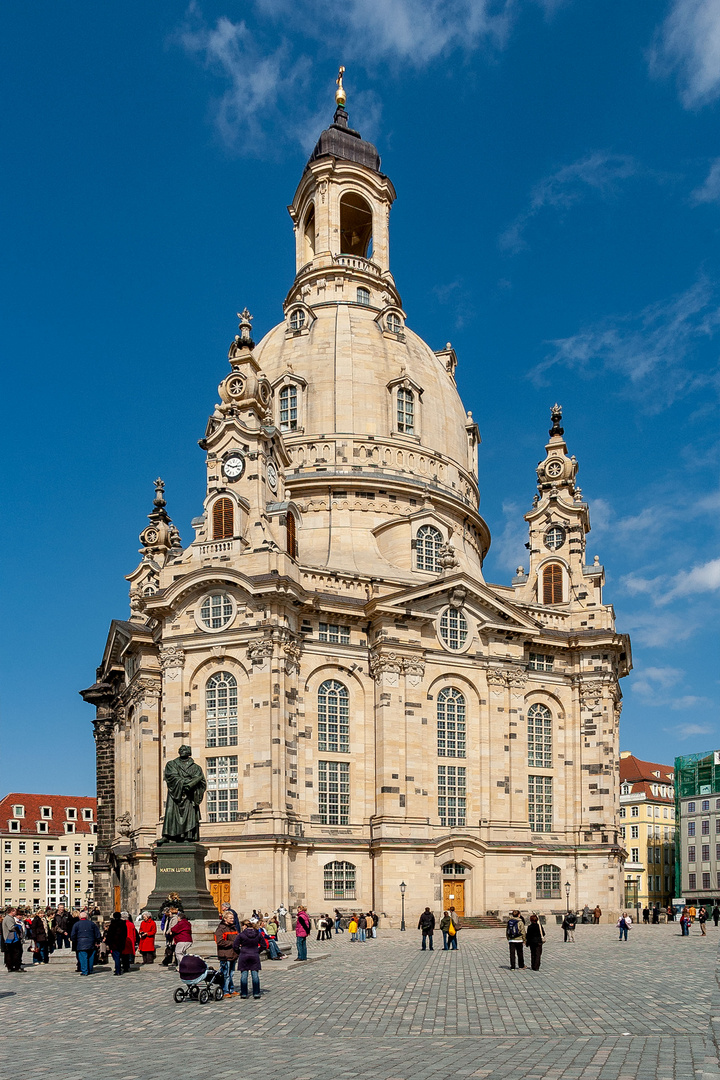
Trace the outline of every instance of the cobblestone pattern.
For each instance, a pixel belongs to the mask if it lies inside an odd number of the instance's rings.
[[[157,966],[136,970],[118,980],[105,967],[86,980],[76,975],[70,954],[54,955],[46,968],[0,978],[0,1074],[2,1078],[81,1080],[100,1075],[106,1080],[176,1077],[180,1065],[189,1077],[242,1075],[270,1080],[338,1080],[347,1076],[379,1080],[422,1080],[426,1078],[495,1077],[511,1080],[720,1080],[714,1035],[720,1035],[720,995],[717,982],[719,933],[711,929],[704,940],[696,930],[686,939],[674,925],[633,928],[628,944],[617,942],[613,927],[578,927],[576,944],[563,944],[561,932],[552,927],[540,972],[510,971],[503,931],[462,931],[458,952],[420,952],[417,932],[381,931],[377,941],[353,944],[345,934],[328,943],[310,942],[309,963],[264,963],[262,1001],[233,999],[205,1005],[172,1002],[178,977]]]

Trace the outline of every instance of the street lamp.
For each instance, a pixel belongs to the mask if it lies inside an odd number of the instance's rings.
[[[401,894],[401,924],[400,931],[406,931],[405,920],[405,904],[404,897],[407,886],[403,880],[399,886]]]
[[[566,909],[568,913],[570,912],[569,901],[570,892],[571,888],[571,885],[569,881],[567,881],[564,886],[566,894]]]

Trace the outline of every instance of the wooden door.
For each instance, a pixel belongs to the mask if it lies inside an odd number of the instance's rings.
[[[455,907],[456,914],[459,916],[464,916],[464,881],[461,879],[457,880],[443,880],[443,909],[448,911],[451,906]]]
[[[114,888],[114,910],[119,912],[121,909],[121,888],[118,884]]]
[[[230,879],[211,880],[209,887],[212,899],[220,913],[222,903],[230,901]]]

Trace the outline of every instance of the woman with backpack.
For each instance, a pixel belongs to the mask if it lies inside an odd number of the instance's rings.
[[[530,923],[527,928],[526,935],[526,940],[530,951],[531,961],[531,969],[536,971],[540,969],[542,951],[545,935],[544,929],[540,923],[537,915],[534,912],[530,917]]]

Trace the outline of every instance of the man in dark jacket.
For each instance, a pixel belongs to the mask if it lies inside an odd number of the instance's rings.
[[[115,912],[112,917],[110,924],[106,932],[105,939],[113,957],[115,968],[114,975],[118,976],[122,974],[122,953],[127,940],[127,927],[126,923],[122,918],[120,912]]]
[[[422,950],[426,950],[426,938],[429,942],[429,951],[433,951],[433,934],[435,926],[435,916],[427,906],[421,915],[418,924],[418,928],[422,930]]]
[[[95,955],[95,948],[101,937],[99,929],[96,923],[88,918],[86,911],[82,911],[78,920],[73,926],[70,935],[72,943],[76,951],[81,971],[81,975],[86,976],[92,973]]]
[[[53,926],[55,933],[55,945],[58,950],[64,948],[70,948],[70,932],[73,925],[73,921],[72,917],[63,904],[59,904],[55,914]]]

